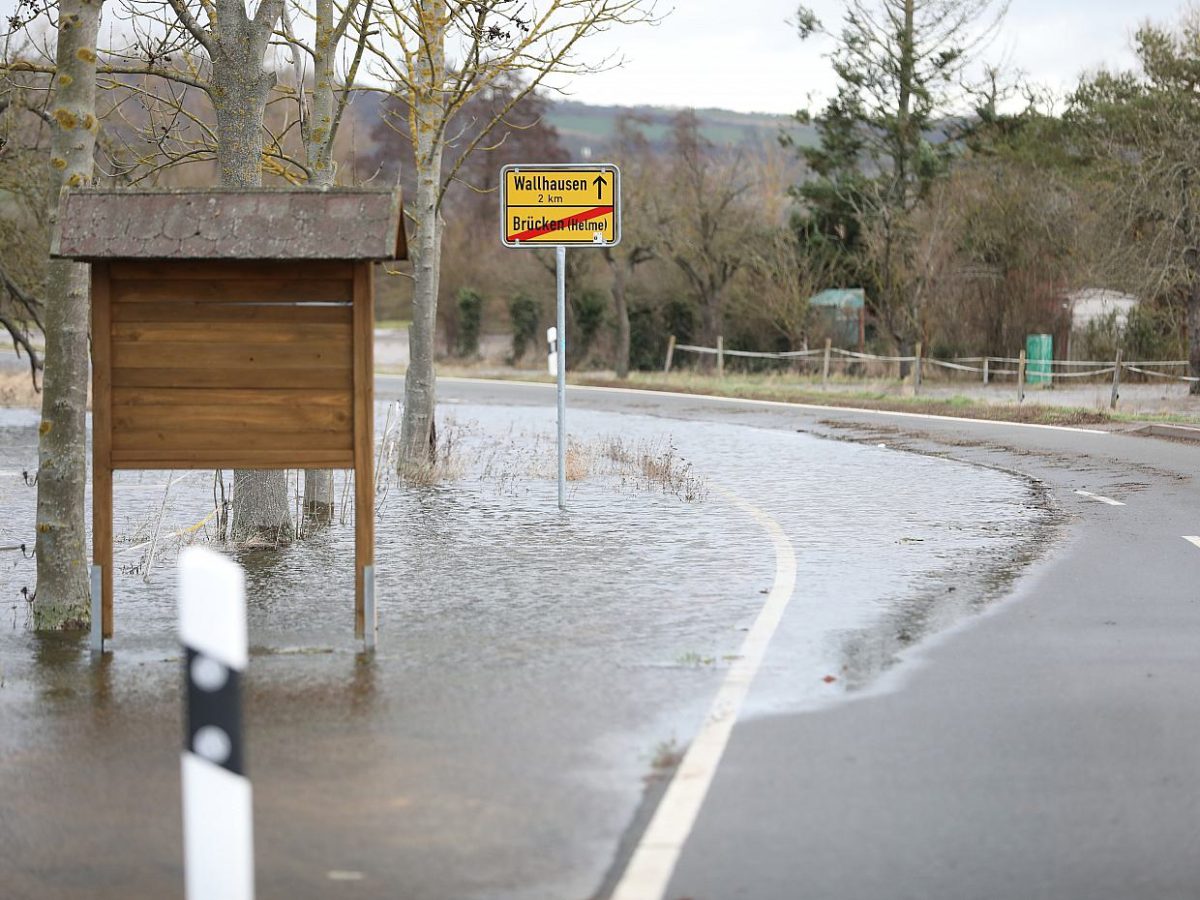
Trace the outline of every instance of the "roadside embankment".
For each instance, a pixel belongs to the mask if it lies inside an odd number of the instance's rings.
[[[825,390],[818,381],[795,376],[731,374],[723,377],[692,372],[655,373],[635,372],[626,379],[617,379],[611,371],[585,371],[568,375],[569,385],[620,388],[833,407],[942,416],[990,421],[1072,426],[1110,426],[1124,430],[1143,423],[1170,423],[1200,425],[1200,398],[1189,395],[1185,386],[1152,384],[1123,384],[1117,411],[1108,409],[1111,387],[1092,384],[1067,389],[1043,390],[1030,386],[1022,403],[1016,403],[1012,386],[972,386],[942,382],[923,385],[919,394],[914,396],[912,384],[893,380],[831,380]],[[548,383],[552,380],[541,370],[443,365],[438,367],[441,376]]]

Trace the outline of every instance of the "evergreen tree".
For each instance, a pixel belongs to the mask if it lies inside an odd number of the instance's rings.
[[[958,145],[954,139],[966,98],[961,84],[1005,12],[1007,3],[990,0],[848,0],[842,27],[833,37],[837,44],[830,57],[840,87],[815,120],[821,143],[801,150],[813,176],[793,191],[804,207],[795,222],[802,237],[834,255],[843,277],[864,287],[876,319],[904,351],[920,336],[919,276],[914,274],[911,215],[938,178],[945,174]],[[825,30],[813,13],[801,7],[795,21],[802,40]]]

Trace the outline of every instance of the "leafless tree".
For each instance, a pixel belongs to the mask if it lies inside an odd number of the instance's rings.
[[[87,627],[90,612],[85,517],[86,462],[85,457],[89,311],[88,266],[65,260],[50,260],[46,269],[44,317],[46,375],[42,397],[42,420],[40,426],[36,539],[37,579],[34,626],[44,630]],[[98,122],[95,105],[97,40],[103,0],[61,0],[49,13],[56,30],[54,78],[48,111],[51,132],[46,207],[49,227],[57,220],[60,191],[65,187],[78,187],[91,183]],[[25,59],[6,59],[6,69],[27,68]]]
[[[652,200],[662,256],[672,262],[682,273],[694,295],[701,316],[700,340],[705,346],[714,347],[722,330],[723,309],[729,285],[750,257],[750,238],[756,227],[755,216],[744,201],[751,187],[739,157],[723,155],[703,139],[695,112],[686,110],[676,118],[668,168]],[[712,356],[702,356],[702,365],[711,366]]]
[[[433,454],[436,393],[434,370],[435,334],[444,220],[443,202],[448,188],[459,176],[470,152],[502,137],[504,121],[522,98],[556,75],[582,74],[597,67],[580,56],[581,46],[588,36],[618,25],[652,20],[654,0],[546,0],[540,4],[503,0],[380,0],[376,17],[379,35],[372,43],[376,71],[406,105],[407,119],[399,124],[412,144],[416,173],[416,203],[409,209],[415,221],[412,249],[414,286],[412,324],[399,457],[400,466],[425,463]],[[516,73],[523,76],[523,86],[488,124],[464,130],[458,117],[469,100],[496,80]],[[460,132],[473,134],[457,150],[457,160],[446,166],[446,151],[457,143]]]

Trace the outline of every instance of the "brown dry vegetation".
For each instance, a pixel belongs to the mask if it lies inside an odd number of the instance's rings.
[[[629,387],[647,390],[809,404],[827,406],[929,414],[983,420],[1065,425],[1098,425],[1111,423],[1114,418],[1101,411],[1033,405],[997,405],[975,402],[963,397],[940,399],[913,397],[864,392],[843,393],[818,391],[804,385],[775,379],[724,381],[720,379],[694,376],[672,377],[650,375],[639,377],[631,381],[620,381],[614,378],[589,376],[572,379],[572,383],[605,387]]]
[[[34,408],[40,405],[40,394],[35,391],[30,375],[26,372],[0,372],[0,407],[27,407]]]

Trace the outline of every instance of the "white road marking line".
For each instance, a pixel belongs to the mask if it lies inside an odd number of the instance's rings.
[[[1076,490],[1075,494],[1079,495],[1092,500],[1109,505],[1116,506],[1122,506],[1126,505],[1125,503],[1106,497],[1083,490]]]
[[[1192,544],[1198,548],[1200,548],[1200,536],[1182,536],[1184,540],[1185,540]]]
[[[796,559],[791,543],[777,522],[765,512],[723,489],[717,489],[758,521],[767,531],[775,548],[776,562],[775,580],[764,604],[711,705],[703,725],[688,749],[613,893],[610,900],[662,900],[685,842],[690,834],[717,769],[741,707],[794,591],[796,582]]]
[[[818,411],[849,413],[987,425],[1006,426],[1100,435],[1107,435],[1113,432],[1098,429],[998,420],[976,419],[944,415],[833,406],[793,402],[762,400],[668,391],[577,385],[568,385],[568,390],[617,393],[646,396],[667,396],[682,399],[704,400],[736,404],[750,404],[768,407],[802,409]],[[512,385],[554,389],[553,383],[498,379],[451,377],[438,378],[447,382]],[[403,376],[379,376],[398,378]]]

